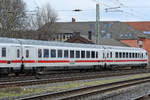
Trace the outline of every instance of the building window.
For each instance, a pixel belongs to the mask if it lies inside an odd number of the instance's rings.
[[[104,28],[107,28],[108,26],[108,24],[104,24]]]
[[[108,39],[112,38],[112,35],[110,33],[106,33],[104,36],[104,38]]]

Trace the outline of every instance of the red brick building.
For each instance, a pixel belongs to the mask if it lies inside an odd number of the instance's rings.
[[[140,47],[145,49],[148,53],[149,59],[149,63],[150,61],[150,22],[124,22],[124,23],[133,28],[137,30],[143,34],[141,35],[139,35],[137,39],[124,39],[120,40],[121,42],[126,44],[132,47]]]

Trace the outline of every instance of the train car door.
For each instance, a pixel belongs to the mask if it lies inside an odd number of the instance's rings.
[[[36,49],[33,47],[29,46],[25,46],[24,48],[23,46],[23,52],[24,56],[23,54],[24,64],[25,68],[29,69],[27,68],[29,68],[37,66],[36,65],[36,60],[35,62],[36,58]]]
[[[13,67],[15,69],[19,69],[21,65],[22,61],[21,60],[21,46],[17,45],[19,46],[10,46],[5,49],[5,48],[2,48],[2,53],[4,57],[5,55],[5,51],[6,49],[6,56],[7,60],[6,58],[7,62],[6,62],[8,67]]]

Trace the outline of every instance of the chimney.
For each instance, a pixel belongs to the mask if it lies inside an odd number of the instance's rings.
[[[92,32],[90,31],[88,31],[88,39],[91,40],[92,40]]]
[[[72,18],[72,22],[76,22],[75,18]]]

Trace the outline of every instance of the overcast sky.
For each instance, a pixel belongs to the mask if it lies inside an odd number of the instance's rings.
[[[150,19],[150,0],[99,0],[100,4],[100,20],[105,21],[144,21],[149,21]],[[76,19],[78,21],[95,21],[96,11],[96,2],[93,0],[24,0],[27,5],[27,8],[30,12],[38,8],[36,7],[41,7],[46,4],[49,3],[53,9],[57,12],[59,21],[71,21],[71,19],[72,17]],[[105,9],[111,8],[115,8],[113,7],[117,7],[117,9],[112,9],[108,11],[110,12],[106,12]],[[79,12],[77,12],[71,11],[75,9],[80,9],[83,11]]]

